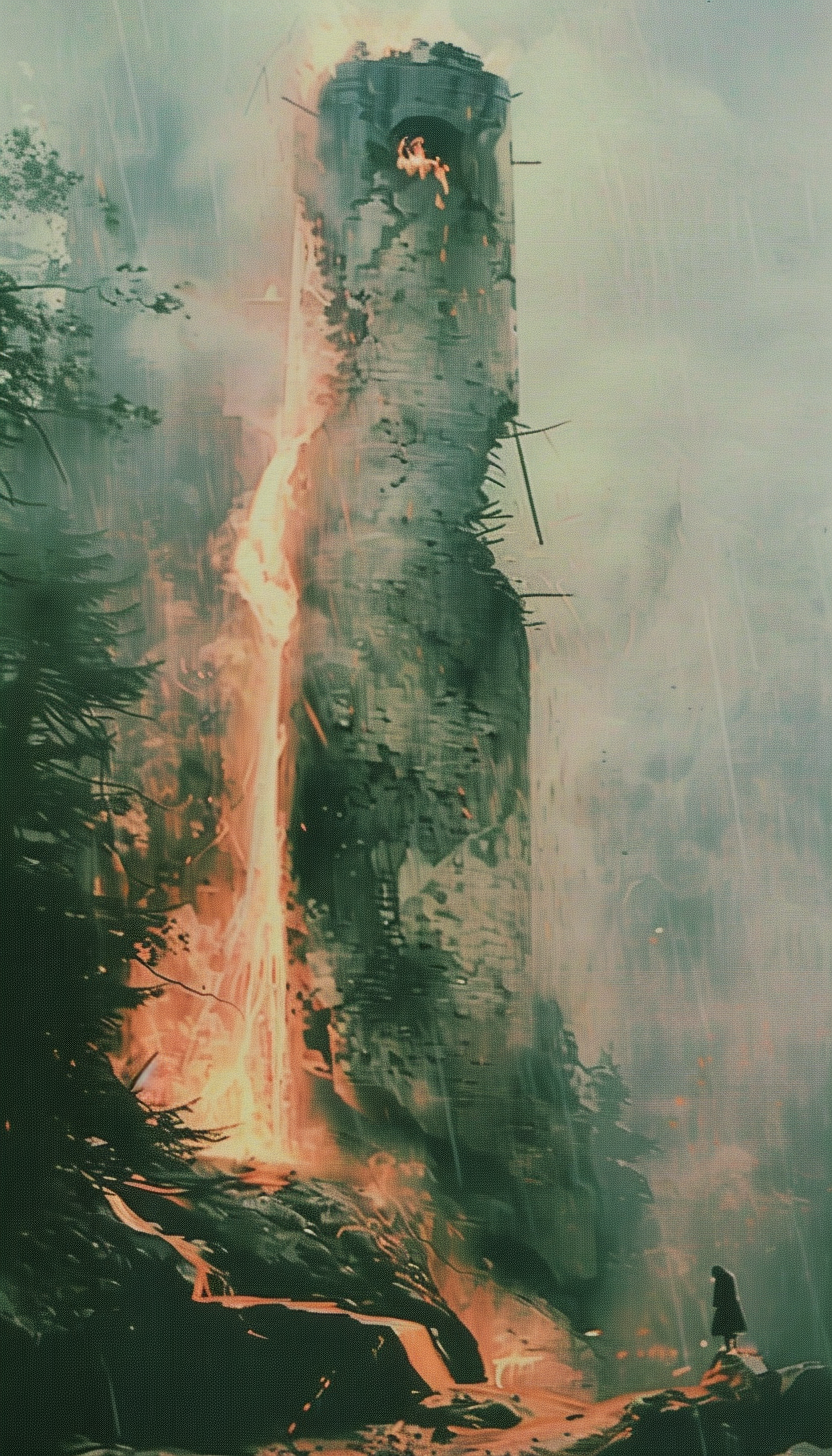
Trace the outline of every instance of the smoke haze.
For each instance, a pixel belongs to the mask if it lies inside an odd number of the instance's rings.
[[[519,471],[505,493],[514,517],[498,561],[523,593],[572,592],[571,598],[532,600],[533,717],[534,993],[556,997],[587,1066],[609,1047],[631,1091],[630,1124],[658,1144],[647,1170],[656,1202],[645,1239],[646,1294],[621,1272],[605,1358],[613,1366],[619,1340],[624,1384],[643,1383],[639,1347],[667,1345],[681,1365],[697,1361],[709,1324],[709,1267],[717,1260],[736,1270],[752,1337],[771,1363],[830,1357],[832,945],[832,495],[830,485],[830,11],[817,0],[787,7],[775,0],[528,3],[462,0],[445,8],[260,4],[256,1],[73,0],[72,6],[6,0],[0,94],[4,125],[41,125],[68,165],[99,177],[121,214],[119,246],[163,284],[187,279],[189,320],[119,324],[98,367],[166,409],[166,441],[181,417],[195,433],[195,393],[245,422],[256,480],[281,398],[287,315],[286,299],[294,214],[291,99],[314,96],[314,77],[357,39],[400,46],[417,34],[467,45],[510,80],[515,157],[515,188],[521,419],[532,428],[569,421],[526,447],[545,546],[537,546]],[[211,442],[152,498],[170,542],[222,526],[219,497],[205,504]],[[173,609],[154,631],[172,661],[181,647]],[[192,629],[206,646],[216,629],[208,618]],[[96,519],[106,525],[119,514],[106,500]]]

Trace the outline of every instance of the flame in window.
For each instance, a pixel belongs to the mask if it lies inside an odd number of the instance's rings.
[[[446,197],[449,192],[447,176],[451,168],[438,157],[428,157],[424,150],[424,137],[416,137],[411,140],[404,135],[399,142],[397,152],[397,168],[403,170],[411,177],[417,175],[424,181],[431,172],[440,184]]]

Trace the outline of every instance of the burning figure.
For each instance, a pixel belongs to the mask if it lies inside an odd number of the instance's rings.
[[[429,157],[425,154],[423,137],[416,137],[411,141],[405,136],[400,139],[397,151],[397,167],[405,172],[409,176],[417,175],[423,180],[432,173],[440,183],[445,195],[450,194],[447,176],[450,170],[449,166],[438,157]]]

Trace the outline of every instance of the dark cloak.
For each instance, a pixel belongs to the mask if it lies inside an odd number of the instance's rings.
[[[711,1329],[712,1335],[729,1338],[748,1329],[738,1297],[735,1278],[733,1274],[721,1266],[714,1266],[711,1271],[714,1282],[713,1302],[714,1314]]]

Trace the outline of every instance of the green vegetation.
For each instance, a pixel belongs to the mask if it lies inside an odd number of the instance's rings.
[[[138,955],[151,970],[165,942],[164,920],[137,908],[115,845],[113,818],[137,796],[111,782],[118,718],[139,712],[154,666],[130,664],[125,651],[136,625],[127,587],[114,583],[106,543],[79,530],[71,506],[72,484],[50,436],[51,419],[117,426],[156,424],[156,413],[119,395],[103,405],[89,363],[90,324],[66,305],[73,293],[92,293],[105,304],[170,312],[182,306],[172,294],[149,294],[140,269],[124,264],[115,278],[70,288],[63,277],[61,216],[82,179],[28,131],[15,131],[0,146],[0,220],[20,231],[50,223],[41,277],[0,272],[0,667],[0,876],[4,899],[0,943],[0,1315],[34,1333],[71,1320],[115,1296],[125,1246],[123,1227],[110,1215],[103,1194],[134,1176],[181,1179],[198,1141],[175,1112],[154,1113],[115,1077],[107,1053],[117,1047],[123,1013],[156,992],[130,988],[130,964]],[[56,496],[36,501],[25,487],[27,445],[34,436],[51,459]]]

